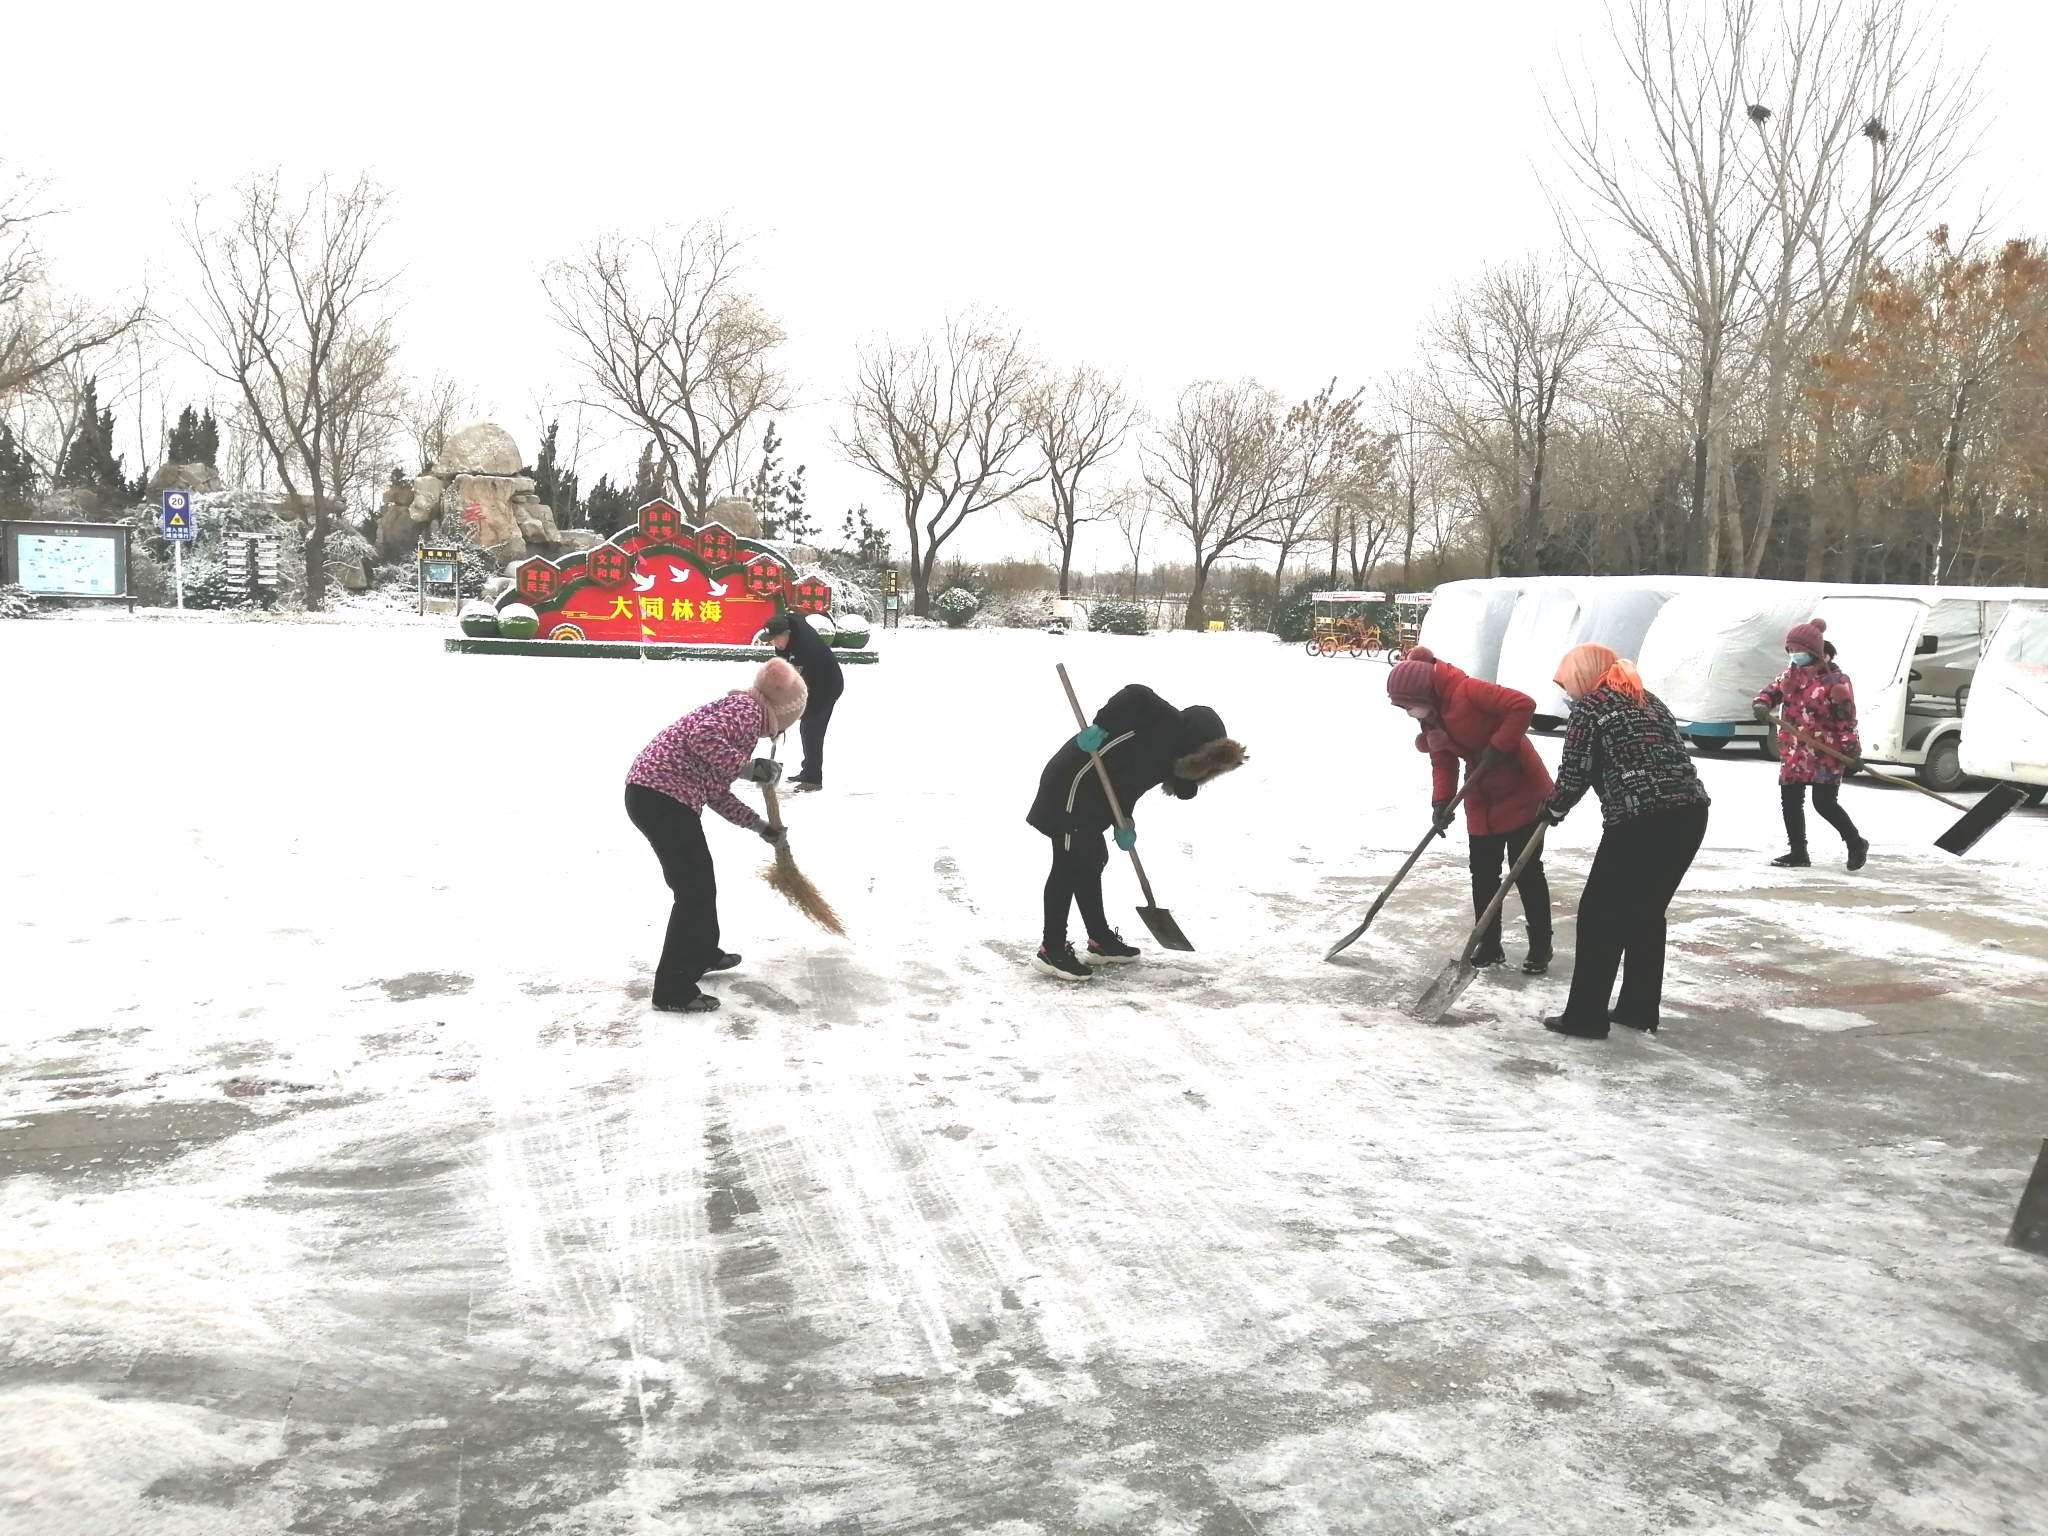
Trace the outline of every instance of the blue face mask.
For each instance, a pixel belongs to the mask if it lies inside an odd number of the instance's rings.
[[[1803,651],[1796,651],[1791,653],[1789,658],[1793,666],[1803,666],[1811,664],[1814,659],[1811,654]]]

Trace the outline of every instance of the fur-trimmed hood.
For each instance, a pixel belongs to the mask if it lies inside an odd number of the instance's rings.
[[[1198,786],[1242,765],[1247,755],[1240,743],[1228,737],[1220,737],[1206,742],[1192,751],[1176,759],[1172,768],[1172,776],[1176,779]]]

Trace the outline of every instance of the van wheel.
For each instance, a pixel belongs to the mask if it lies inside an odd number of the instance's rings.
[[[2022,804],[2031,807],[2036,807],[2040,805],[2044,798],[2048,798],[2048,785],[2033,784],[2022,786],[2023,790]]]
[[[1923,785],[1939,792],[1953,792],[1962,789],[1967,778],[1960,764],[1960,733],[1950,733],[1940,738],[1929,750],[1926,759],[1916,770],[1916,776]]]
[[[1564,725],[1563,717],[1555,717],[1540,713],[1532,716],[1531,723],[1531,728],[1541,733],[1554,733]]]
[[[1695,750],[1707,754],[1715,754],[1725,750],[1732,738],[1721,736],[1710,736],[1694,735],[1689,738]]]

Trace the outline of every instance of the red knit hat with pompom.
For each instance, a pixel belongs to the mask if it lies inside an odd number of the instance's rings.
[[[1785,648],[1788,652],[1801,651],[1808,653],[1817,661],[1824,656],[1823,633],[1826,627],[1824,619],[1815,618],[1794,626],[1785,635]]]
[[[1387,688],[1390,701],[1398,707],[1435,706],[1438,702],[1434,686],[1435,658],[1430,650],[1418,646],[1407,653],[1406,658],[1392,667],[1388,673]]]

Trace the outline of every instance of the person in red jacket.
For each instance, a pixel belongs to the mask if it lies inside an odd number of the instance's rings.
[[[1388,699],[1422,724],[1415,746],[1430,756],[1433,772],[1432,807],[1439,836],[1449,825],[1461,761],[1469,788],[1464,799],[1475,915],[1484,909],[1501,886],[1504,863],[1518,858],[1539,824],[1538,806],[1552,793],[1552,779],[1526,735],[1536,706],[1528,695],[1470,676],[1418,646],[1388,672]],[[1544,975],[1552,957],[1552,919],[1548,886],[1539,851],[1516,878],[1528,931],[1528,951],[1522,970],[1528,975]],[[1498,911],[1472,960],[1481,967],[1505,961]]]

